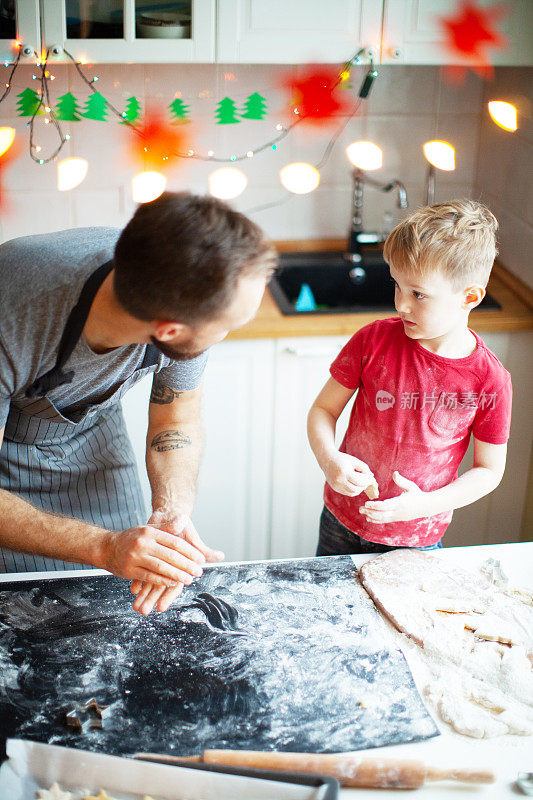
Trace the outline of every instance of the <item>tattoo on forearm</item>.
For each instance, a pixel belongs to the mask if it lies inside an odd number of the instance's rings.
[[[170,404],[181,395],[184,391],[175,390],[169,387],[154,385],[150,397],[150,402],[157,404]]]
[[[151,448],[159,452],[163,452],[177,449],[181,449],[192,444],[192,439],[176,430],[167,430],[156,435],[151,442]]]

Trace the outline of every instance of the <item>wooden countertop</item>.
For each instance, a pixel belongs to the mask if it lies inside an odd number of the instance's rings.
[[[350,335],[372,321],[387,318],[395,315],[395,311],[381,312],[368,312],[349,314],[283,315],[267,289],[256,317],[244,327],[229,334],[228,339],[233,340],[242,339],[296,337],[334,335]],[[481,310],[472,312],[469,319],[469,326],[478,332],[489,331],[513,331],[533,329],[533,291],[500,264],[496,262],[487,288],[489,293],[503,306],[500,310]],[[285,241],[276,243],[279,252],[310,251],[317,250],[342,250],[345,240],[332,239],[326,240]]]

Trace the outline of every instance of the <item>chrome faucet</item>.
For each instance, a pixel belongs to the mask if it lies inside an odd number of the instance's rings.
[[[348,249],[350,254],[356,254],[360,251],[360,246],[364,241],[361,236],[363,232],[362,224],[363,202],[363,188],[365,182],[372,186],[383,192],[388,192],[394,189],[397,189],[397,204],[398,208],[406,209],[408,206],[407,194],[406,189],[403,183],[396,178],[386,183],[380,183],[366,174],[363,170],[357,168],[353,170],[353,192],[352,197],[351,224],[349,234],[349,238]],[[371,240],[373,243],[378,242],[380,237],[377,236]],[[366,239],[367,242],[371,241]]]

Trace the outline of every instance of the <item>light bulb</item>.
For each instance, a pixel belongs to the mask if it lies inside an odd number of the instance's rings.
[[[351,163],[357,168],[368,171],[375,170],[381,168],[383,164],[383,153],[380,147],[369,141],[355,141],[346,148],[346,154]]]
[[[80,185],[86,177],[88,170],[88,161],[83,158],[72,157],[64,159],[57,164],[57,183],[59,191],[68,191]]]
[[[296,162],[287,165],[280,170],[280,179],[283,186],[289,191],[295,194],[306,194],[316,189],[320,182],[320,174],[318,170],[310,164],[301,162]]]
[[[15,138],[16,130],[12,127],[0,127],[0,156],[4,154],[12,145]]]
[[[507,102],[501,101],[490,101],[488,104],[488,108],[490,115],[496,124],[507,131],[517,131],[517,110],[515,106]]]
[[[214,170],[208,177],[209,193],[217,198],[225,200],[233,199],[240,195],[246,187],[248,180],[246,175],[240,169],[229,167]]]
[[[144,203],[152,201],[161,195],[165,189],[167,182],[167,178],[159,172],[151,171],[146,171],[139,174],[132,179],[132,194],[134,202],[139,203]]]
[[[430,164],[439,169],[446,171],[453,171],[455,168],[455,153],[454,149],[449,143],[442,141],[428,141],[423,146],[423,150],[425,157]]]

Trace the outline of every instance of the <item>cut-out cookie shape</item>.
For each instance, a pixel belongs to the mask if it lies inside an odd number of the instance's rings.
[[[98,795],[85,795],[83,800],[116,800],[116,798],[111,797],[103,788]]]
[[[72,800],[73,796],[71,792],[65,791],[61,789],[57,782],[54,782],[49,789],[39,790],[37,791],[36,796],[39,800]]]
[[[108,713],[108,706],[100,706],[95,698],[91,698],[86,704],[75,704],[65,715],[66,726],[79,732],[85,732],[91,729],[104,727],[104,720]]]

